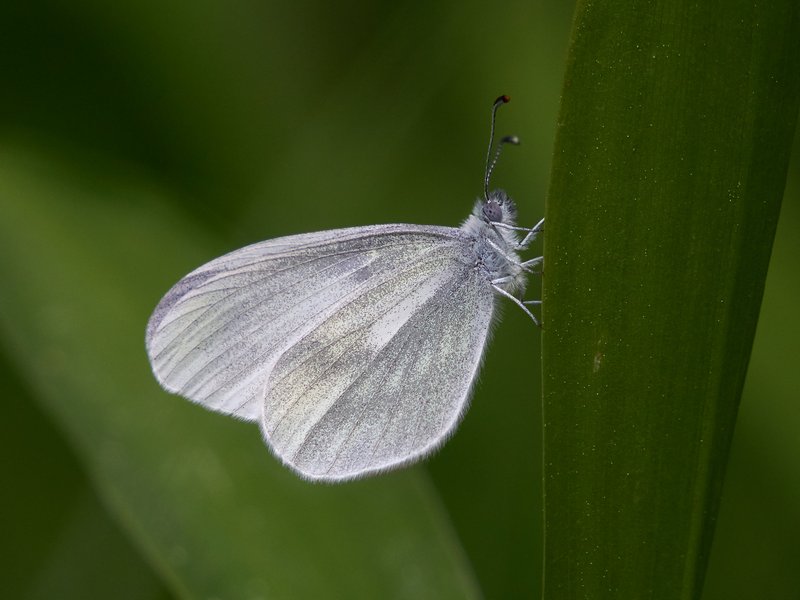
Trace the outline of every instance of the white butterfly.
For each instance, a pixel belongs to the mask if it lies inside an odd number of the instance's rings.
[[[522,262],[518,255],[543,229],[543,220],[532,229],[515,226],[516,207],[503,191],[488,191],[489,178],[503,143],[519,143],[515,138],[504,138],[491,162],[491,137],[483,195],[461,228],[397,224],[369,226],[290,236],[253,244],[213,260],[185,276],[160,301],[147,325],[146,347],[155,376],[165,389],[213,410],[260,423],[265,442],[284,463],[306,479],[335,481],[352,479],[413,463],[442,445],[463,417],[487,340],[497,295],[507,296],[538,322],[526,306],[515,294],[524,291],[527,274],[542,263],[542,257]],[[492,112],[492,138],[496,109],[509,99],[504,96],[495,101]]]

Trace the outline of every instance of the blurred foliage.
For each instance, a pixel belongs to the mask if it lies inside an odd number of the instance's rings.
[[[142,339],[148,313],[176,278],[224,251],[282,234],[380,222],[459,224],[480,192],[490,102],[502,92],[514,99],[500,114],[499,131],[520,135],[524,145],[506,152],[494,180],[519,201],[522,223],[533,223],[542,215],[572,8],[569,3],[431,3],[299,2],[111,3],[46,1],[0,5],[0,219],[6,224],[0,239],[0,271],[7,280],[0,288],[0,365],[6,412],[2,427],[4,597],[54,598],[120,597],[141,598],[190,597],[195,583],[180,579],[187,550],[175,532],[187,523],[162,522],[155,530],[175,552],[166,556],[140,524],[165,513],[163,490],[137,489],[135,482],[170,476],[189,488],[204,461],[181,453],[199,439],[234,465],[240,460],[284,505],[281,513],[264,508],[249,514],[262,527],[279,531],[295,568],[280,556],[261,556],[266,584],[279,566],[314,581],[358,581],[407,581],[430,567],[412,544],[381,572],[373,573],[369,553],[389,552],[407,530],[451,567],[442,580],[469,588],[475,580],[487,597],[537,597],[541,560],[541,436],[538,334],[518,311],[508,307],[490,348],[470,412],[454,439],[425,465],[369,482],[331,488],[308,485],[283,472],[262,446],[256,429],[207,412],[162,392],[148,372]],[[792,364],[800,354],[797,314],[800,169],[795,160],[781,218],[707,582],[708,598],[793,596],[800,588],[796,539],[800,536],[800,470],[794,432],[800,425],[800,381]],[[217,491],[213,477],[179,498],[187,521],[225,533],[228,519],[196,513]],[[108,492],[107,468],[133,464],[144,455],[123,497]],[[152,451],[124,443],[143,435],[149,418],[153,432],[171,432],[153,441]],[[213,539],[221,556],[236,556],[238,539]],[[136,497],[145,508],[150,493],[151,513],[131,515],[127,509]],[[381,516],[375,506],[386,506],[391,523],[371,529]],[[318,547],[325,531],[344,536]],[[365,512],[364,522],[351,522],[353,510]]]

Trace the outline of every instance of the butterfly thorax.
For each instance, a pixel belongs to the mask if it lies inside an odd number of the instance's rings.
[[[474,239],[473,248],[476,268],[484,272],[491,281],[500,280],[498,286],[511,293],[524,292],[526,281],[526,274],[520,266],[520,258],[517,251],[520,241],[516,232],[501,225],[516,226],[516,206],[503,190],[494,190],[489,194],[488,201],[481,199],[477,200],[472,212],[460,228]]]

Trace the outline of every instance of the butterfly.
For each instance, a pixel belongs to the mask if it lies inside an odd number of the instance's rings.
[[[523,261],[519,255],[544,229],[544,218],[534,228],[517,227],[515,203],[501,190],[489,190],[490,177],[504,143],[518,144],[517,137],[502,138],[492,159],[496,110],[510,99],[503,95],[494,102],[483,195],[460,228],[399,224],[367,226],[288,236],[249,245],[206,263],[177,282],[158,303],[146,327],[146,348],[155,377],[165,389],[218,412],[259,423],[266,444],[281,461],[305,479],[329,481],[350,480],[411,464],[439,448],[456,428],[466,410],[495,314],[495,303],[501,295],[518,305],[538,324],[528,306],[541,302],[520,300],[528,275],[541,269],[543,257]]]

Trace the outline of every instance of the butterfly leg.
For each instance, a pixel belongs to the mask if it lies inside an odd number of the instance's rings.
[[[516,304],[530,317],[537,326],[541,328],[541,325],[539,321],[531,312],[523,302],[510,293],[498,286],[498,284],[507,283],[510,279],[510,277],[504,277],[492,281],[492,286],[497,292],[513,301]]]
[[[526,270],[530,269],[534,269],[536,267],[541,267],[543,263],[543,255],[535,258],[524,261],[519,266]],[[528,272],[540,274],[543,272],[541,270],[537,271],[532,270]]]
[[[524,271],[530,273],[534,273],[529,267],[544,259],[540,257],[528,261],[520,262],[510,256],[498,245],[492,241],[487,239],[486,243],[490,246],[510,263],[521,268]]]
[[[509,256],[501,247],[490,240],[487,240],[487,243],[510,263],[521,268],[524,271],[528,273],[541,274],[541,272],[534,271],[532,267],[539,266],[543,261],[543,256],[521,262]]]
[[[533,241],[538,233],[544,232],[544,224],[545,220],[543,217],[533,228],[529,229],[527,234],[524,239],[520,242],[519,246],[523,248]]]
[[[522,250],[526,249],[529,244],[534,240],[538,233],[544,232],[544,217],[532,228],[530,228],[515,226],[500,222],[492,222],[493,227],[516,231],[527,232],[523,240],[517,243],[514,249]]]

